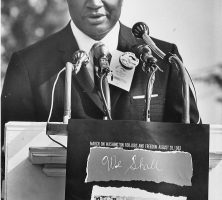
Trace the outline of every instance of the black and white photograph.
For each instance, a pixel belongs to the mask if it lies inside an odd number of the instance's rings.
[[[82,199],[86,200],[107,199],[141,200],[145,199],[160,200],[164,199],[187,200],[220,200],[222,193],[222,109],[222,0],[172,0],[168,1],[160,0],[153,1],[145,0],[20,0],[1,0],[1,7],[1,200],[43,200],[47,199],[64,200]]]

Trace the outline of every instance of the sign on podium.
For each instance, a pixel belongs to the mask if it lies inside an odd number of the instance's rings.
[[[166,123],[153,122],[149,123],[141,121],[121,121],[81,120],[70,120],[68,127],[68,144],[67,155],[66,178],[66,200],[77,199],[163,199],[173,199],[177,200],[188,199],[195,199],[208,200],[208,195],[209,148],[209,125],[205,125]]]

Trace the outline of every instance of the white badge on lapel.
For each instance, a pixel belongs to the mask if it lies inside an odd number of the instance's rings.
[[[137,59],[134,53],[130,52],[122,52],[117,50],[114,52],[112,52],[112,59],[110,64],[110,68],[112,72],[112,77],[110,76],[109,75],[108,80],[109,84],[111,84],[124,90],[129,91],[130,89],[134,74],[136,66],[139,64],[139,59]]]

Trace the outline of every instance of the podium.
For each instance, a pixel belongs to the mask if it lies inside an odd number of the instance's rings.
[[[209,159],[209,125],[204,125],[173,123],[168,123],[136,121],[114,120],[109,121],[93,120],[70,120],[68,127],[68,142],[67,155],[66,178],[66,196],[65,200],[78,199],[102,199],[106,198],[117,199],[179,199],[187,199],[192,200],[197,199],[208,200],[208,181]],[[115,194],[110,190],[116,190]],[[127,194],[122,194],[124,190]],[[101,190],[95,189],[95,186]]]
[[[5,199],[13,200],[16,199],[56,199],[64,199],[65,193],[65,187],[66,181],[65,177],[47,177],[42,171],[40,165],[32,165],[28,158],[28,151],[29,147],[36,146],[42,147],[51,146],[57,146],[50,141],[46,135],[46,123],[34,122],[10,122],[6,124],[6,188]],[[221,195],[222,166],[220,153],[222,152],[221,144],[222,140],[222,125],[210,125],[210,165],[212,168],[209,172],[209,200],[219,200],[222,194]],[[57,136],[57,140],[61,140],[65,145],[66,141],[66,136]],[[74,126],[81,123],[74,120]]]

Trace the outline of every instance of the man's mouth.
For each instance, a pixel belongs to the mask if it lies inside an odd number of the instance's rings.
[[[90,18],[98,18],[106,16],[104,15],[106,14],[98,13],[92,13],[87,16]]]
[[[106,15],[101,13],[92,13],[88,15],[87,14],[87,18],[90,23],[97,24],[104,22],[105,18],[106,20]]]

